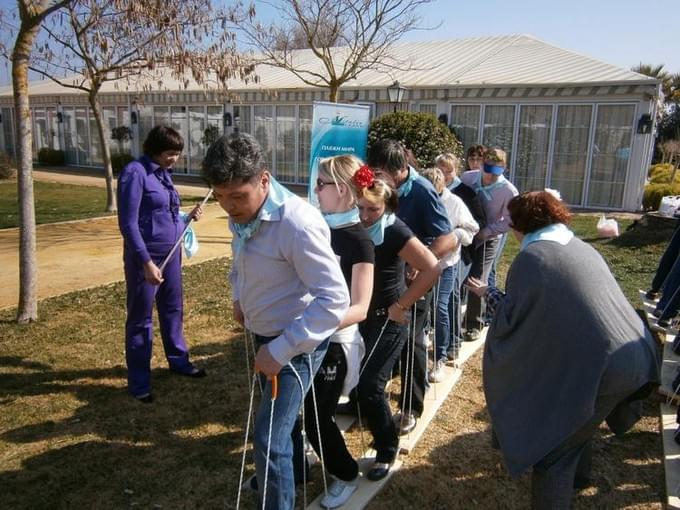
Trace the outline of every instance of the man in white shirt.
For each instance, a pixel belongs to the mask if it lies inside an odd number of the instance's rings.
[[[278,395],[273,405],[273,425],[270,430],[272,384],[266,383],[255,421],[254,444],[257,484],[262,509],[294,509],[295,499],[292,435],[301,404],[327,349],[327,339],[336,329],[349,306],[349,294],[338,262],[331,248],[329,230],[319,211],[280,185],[267,170],[266,162],[257,141],[246,133],[218,139],[209,149],[202,165],[202,176],[212,187],[214,196],[229,216],[229,227],[233,234],[232,248],[234,254],[230,279],[233,294],[235,318],[254,334],[257,351],[254,368],[270,380],[278,378]],[[268,449],[269,453],[268,473],[266,473]]]

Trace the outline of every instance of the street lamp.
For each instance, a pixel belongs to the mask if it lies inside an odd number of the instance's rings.
[[[396,112],[397,110],[397,104],[402,102],[406,87],[403,87],[397,80],[393,84],[387,87],[388,101],[389,99],[390,104],[393,104],[393,111]]]

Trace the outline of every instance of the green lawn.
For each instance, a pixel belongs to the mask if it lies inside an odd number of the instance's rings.
[[[105,212],[106,204],[106,192],[104,188],[97,187],[34,181],[36,224],[42,224],[111,215]],[[0,181],[0,229],[15,227],[19,226],[18,219],[17,184],[13,181]],[[201,201],[202,197],[191,197],[183,197],[183,204],[190,204]]]
[[[13,509],[128,508],[194,508],[219,509],[234,508],[248,404],[249,383],[243,339],[232,320],[228,285],[224,276],[230,261],[220,259],[185,268],[185,329],[194,360],[209,371],[208,379],[192,380],[168,374],[157,331],[152,366],[153,389],[157,399],[152,405],[142,405],[126,395],[124,349],[125,291],[123,282],[45,300],[40,303],[40,322],[28,325],[13,324],[14,310],[0,311],[0,507]],[[602,253],[633,304],[637,306],[637,289],[647,287],[671,231],[634,228],[615,240],[594,240],[596,216],[577,216],[573,229]],[[503,494],[494,494],[494,481],[481,478],[470,481],[466,489],[482,509],[496,507],[504,500]],[[511,238],[505,252],[500,281],[518,246]],[[650,439],[656,447],[647,450],[655,460],[660,457],[660,438],[651,432]],[[319,473],[316,469],[309,494],[320,493]],[[431,503],[434,495],[423,491],[423,507],[436,508]],[[623,466],[627,460],[611,453],[606,461]],[[600,497],[582,508],[598,508],[607,503]],[[252,496],[246,496],[244,508],[254,508]],[[662,484],[663,470],[656,461],[654,467]],[[639,508],[658,508],[659,499]],[[389,508],[400,508],[399,500],[393,500]],[[622,232],[631,223],[620,221]],[[507,477],[499,466],[498,477]],[[636,501],[632,490],[630,504]]]
[[[40,224],[88,218],[109,215],[104,212],[106,205],[106,192],[104,188],[35,181],[34,186],[35,200],[36,222]],[[17,187],[16,180],[9,182],[0,182],[0,228],[18,227],[19,223],[18,214]]]

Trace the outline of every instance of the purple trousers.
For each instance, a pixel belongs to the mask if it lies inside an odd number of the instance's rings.
[[[126,359],[128,370],[128,391],[134,396],[141,396],[150,393],[150,364],[152,352],[153,334],[152,311],[155,300],[159,318],[160,330],[166,357],[171,370],[182,373],[189,373],[192,369],[183,332],[183,302],[181,268],[181,250],[178,250],[163,272],[164,281],[159,287],[145,282],[143,267],[136,262],[130,253],[124,252],[124,265],[127,293],[127,318],[125,328]],[[161,264],[163,256],[156,257],[152,252],[151,257],[157,265]]]

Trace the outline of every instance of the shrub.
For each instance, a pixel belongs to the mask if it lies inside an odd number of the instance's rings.
[[[649,182],[655,184],[669,184],[669,180],[671,176],[673,169],[673,165],[666,163],[668,164],[656,164],[651,166],[648,172]],[[680,183],[680,172],[677,172],[674,179],[676,183]]]
[[[672,195],[680,195],[680,183],[676,178],[676,182],[672,186],[669,182],[661,183],[651,183],[645,186],[643,194],[643,209],[647,211],[651,210],[654,211],[658,210],[662,197]]]
[[[369,130],[368,139],[368,146],[382,139],[391,138],[402,142],[407,148],[411,150],[422,168],[433,166],[436,156],[444,152],[451,152],[461,157],[463,149],[462,145],[457,139],[449,127],[430,114],[424,113],[402,112],[396,112],[383,115],[372,122]]]
[[[65,156],[64,151],[50,148],[44,147],[38,150],[38,163],[51,166],[60,166],[64,165],[65,160]]]
[[[8,154],[4,152],[0,152],[0,180],[13,178],[16,166],[14,161],[12,157]]]
[[[118,175],[127,164],[135,159],[131,154],[127,153],[117,153],[111,155],[111,160],[112,168],[114,175]]]

